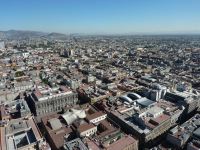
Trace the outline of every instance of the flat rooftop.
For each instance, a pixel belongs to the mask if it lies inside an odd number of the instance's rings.
[[[108,150],[118,150],[116,149],[121,150],[122,150],[129,146],[133,144],[137,145],[137,143],[138,141],[132,137],[128,135],[125,135],[125,136],[109,145],[109,146],[105,148]]]
[[[1,138],[2,143],[0,144],[4,145],[3,148],[3,150],[5,149],[10,150],[16,149],[28,146],[38,141],[42,139],[42,137],[32,117],[31,117],[27,120],[25,120],[21,118],[19,119],[14,119],[9,122],[7,126],[4,127],[0,130],[2,131]]]
[[[57,114],[50,114],[52,115],[48,115],[41,118],[43,125],[44,123],[45,129],[46,129],[48,133],[50,138],[51,138],[52,143],[49,143],[55,145],[58,149],[62,147],[64,144],[64,136],[68,134],[71,134],[73,132],[71,128],[67,126],[67,124],[63,118],[62,119],[61,115]]]
[[[179,126],[177,126],[171,129],[169,134],[174,137],[178,139],[183,139],[190,138],[191,134],[193,133],[200,137],[200,128],[196,128],[200,125],[200,114],[197,114],[190,119],[181,125]]]
[[[75,139],[65,143],[65,146],[67,150],[89,150],[81,140],[80,138],[77,138]]]
[[[69,89],[63,86],[60,87],[52,88],[41,89],[37,88],[33,91],[34,96],[35,94],[36,100],[41,101],[46,100],[53,97],[63,96],[66,95],[74,93]]]
[[[180,107],[175,105],[175,104],[168,101],[163,100],[159,100],[161,101],[155,102],[148,107],[141,109],[136,109],[133,107],[127,107],[127,111],[124,111],[124,112],[118,107],[117,111],[112,111],[113,114],[126,123],[131,127],[132,127],[136,130],[141,133],[147,133],[154,129],[155,128],[160,125],[165,121],[169,119],[172,115],[177,114],[177,115],[181,113],[182,110],[178,108]],[[125,106],[123,106],[123,109],[125,109]]]

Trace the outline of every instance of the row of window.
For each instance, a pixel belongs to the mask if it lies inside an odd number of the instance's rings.
[[[94,123],[102,120],[105,119],[105,116],[101,116],[101,117],[96,118],[90,122],[94,122]]]
[[[89,131],[85,134],[87,135],[90,135],[95,133],[96,131],[96,129],[93,129]]]
[[[46,113],[57,111],[61,111],[61,108],[63,108],[59,106],[55,108],[46,109],[40,110],[37,112],[37,115],[42,115]]]
[[[47,107],[51,105],[63,105],[63,103],[69,104],[73,104],[74,103],[74,99],[72,99],[68,97],[69,98],[64,99],[60,99],[53,101],[54,100],[48,101],[43,102],[45,103],[41,103],[37,104],[37,107],[40,108]]]

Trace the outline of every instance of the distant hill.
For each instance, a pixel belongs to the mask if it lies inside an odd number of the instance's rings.
[[[64,35],[66,34],[56,33],[54,32],[43,36],[44,38],[51,39],[55,39],[56,40],[57,39],[64,40],[68,38],[70,36]]]
[[[0,39],[21,39],[36,38],[42,38],[51,39],[51,40],[53,39],[64,40],[68,38],[68,36],[64,34],[58,33],[49,33],[34,31],[30,31],[14,30],[10,30],[6,31],[0,31]]]

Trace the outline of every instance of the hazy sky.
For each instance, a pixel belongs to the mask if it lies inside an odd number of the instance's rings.
[[[33,30],[49,32],[76,33],[174,33],[179,33],[200,32],[200,0],[0,0],[0,30],[18,29],[21,30]]]

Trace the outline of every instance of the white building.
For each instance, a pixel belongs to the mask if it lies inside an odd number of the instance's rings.
[[[5,49],[5,43],[2,41],[0,41],[0,50],[3,49]]]
[[[107,116],[108,115],[102,112],[96,112],[90,115],[87,115],[86,119],[91,123],[95,123],[94,124],[99,122],[105,119],[106,119]]]

